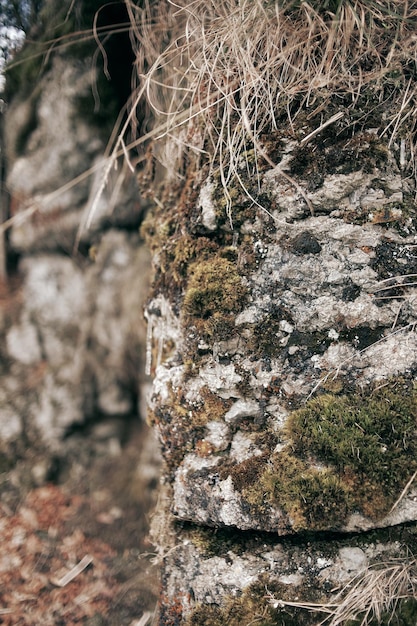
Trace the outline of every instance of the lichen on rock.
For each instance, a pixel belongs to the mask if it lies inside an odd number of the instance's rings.
[[[140,37],[141,76],[160,139],[149,149],[166,171],[159,170],[152,192],[156,205],[144,226],[154,258],[155,274],[148,312],[154,380],[150,417],[161,439],[165,463],[166,507],[158,535],[164,547],[160,626],[258,623],[268,625],[382,623],[414,624],[415,600],[416,448],[416,389],[417,355],[415,277],[417,273],[414,153],[416,101],[414,4],[349,2],[197,2],[176,4],[174,12],[163,0],[141,15],[144,31],[153,44],[146,50]],[[160,39],[153,26],[160,19],[169,26]]]
[[[413,395],[416,339],[414,329],[413,299],[403,299],[413,288],[402,281],[392,256],[407,251],[413,238],[389,231],[377,224],[350,224],[337,213],[326,216],[311,216],[292,223],[282,224],[273,232],[265,228],[268,218],[260,212],[242,223],[243,234],[224,223],[212,232],[209,245],[203,252],[204,235],[192,231],[202,209],[201,202],[193,206],[183,198],[176,212],[183,233],[184,247],[176,229],[172,245],[168,236],[163,246],[169,250],[173,244],[181,267],[171,306],[177,308],[175,344],[163,370],[168,382],[173,371],[171,399],[154,394],[153,405],[168,411],[187,445],[176,470],[174,463],[174,511],[182,518],[217,525],[228,524],[248,529],[251,514],[253,527],[283,533],[309,529],[351,529],[351,515],[355,515],[354,528],[368,528],[384,519],[414,471],[415,454],[401,427],[413,433],[415,409]],[[305,424],[318,422],[317,431],[323,434],[322,413],[334,406],[334,428],[340,424],[340,440],[335,432],[327,435],[334,444],[346,440],[346,453],[332,457],[324,444],[302,445],[307,437],[294,428],[300,415],[305,415]],[[229,425],[224,446],[204,446],[204,422],[199,417],[205,403],[201,390],[206,387],[215,398],[232,401],[228,408],[220,404],[216,419]],[[258,439],[247,458],[242,458],[242,477],[252,464],[247,485],[238,479],[239,455],[233,460],[227,450],[235,434],[243,430]],[[235,519],[220,512],[228,479],[228,498],[234,500]],[[383,420],[399,433],[399,439],[382,441]],[[409,506],[395,511],[395,519],[414,519],[411,493]],[[388,273],[402,286],[385,298],[385,282]],[[156,289],[167,272],[176,271],[174,266],[157,266]],[[202,250],[202,258],[177,253],[188,248],[194,235],[193,250]],[[360,180],[364,194],[371,179],[358,173],[351,180]],[[187,419],[177,421],[179,396]],[[205,460],[196,472],[194,462],[204,449]],[[346,199],[351,196],[351,183],[339,179],[340,188],[346,183]],[[415,259],[412,253],[405,271],[411,274]],[[391,452],[396,459],[395,467],[389,463]],[[169,284],[164,282],[164,291],[169,298]],[[202,508],[197,492],[206,503]],[[350,463],[342,456],[352,454]],[[205,193],[213,192],[212,182]],[[182,375],[176,364],[182,362]],[[391,425],[398,415],[398,426]],[[349,419],[343,417],[343,406]],[[282,188],[280,198],[286,197]]]

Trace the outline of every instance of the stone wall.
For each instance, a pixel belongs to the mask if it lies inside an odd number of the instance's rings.
[[[277,136],[281,156],[273,169],[267,161],[259,165],[264,211],[245,192],[253,187],[244,160],[239,173],[246,186],[232,188],[231,220],[219,181],[202,168],[190,166],[188,180],[175,201],[168,199],[146,222],[157,269],[147,313],[152,345],[153,391],[149,414],[161,440],[166,466],[166,546],[160,624],[250,624],[317,624],[327,616],[332,625],[376,607],[386,624],[390,613],[390,568],[399,566],[404,577],[413,567],[415,521],[417,517],[415,479],[417,467],[415,443],[417,398],[415,385],[417,344],[415,326],[417,319],[414,280],[417,270],[414,183],[399,168],[398,151],[370,130],[358,131],[353,140],[340,129],[337,137],[324,133],[301,152],[293,138],[311,129],[294,125],[291,129],[280,127]],[[398,624],[411,624],[409,603],[397,607]],[[320,162],[320,183],[313,185],[313,159]],[[357,586],[363,591],[357,605],[347,592]],[[375,584],[381,575],[381,597],[375,601]],[[351,158],[351,141],[355,142],[356,159]]]
[[[110,418],[121,420],[144,416],[144,393],[148,383],[144,371],[145,330],[143,312],[148,286],[150,259],[138,231],[146,208],[140,196],[135,177],[122,162],[112,170],[101,195],[97,193],[102,184],[108,133],[115,121],[111,99],[120,99],[119,85],[106,87],[107,100],[103,102],[103,66],[92,56],[98,45],[92,38],[88,48],[49,51],[46,59],[33,69],[26,61],[42,39],[42,33],[37,32],[38,44],[27,44],[21,54],[23,65],[11,70],[7,88],[8,106],[3,114],[6,163],[6,184],[9,213],[7,225],[8,279],[2,290],[1,340],[0,439],[6,449],[23,436],[27,445],[44,444],[59,447],[64,436],[76,427]]]
[[[100,197],[105,143],[99,124],[79,119],[79,98],[90,93],[96,71],[86,59],[63,60],[58,54],[31,93],[11,103],[6,120],[11,221],[9,256],[17,260],[15,276],[4,293],[0,331],[2,336],[0,437],[5,450],[42,441],[57,448],[74,425],[109,417],[126,419],[139,413],[148,374],[154,378],[148,416],[160,439],[165,465],[159,510],[152,529],[163,565],[159,626],[284,625],[352,622],[353,617],[381,623],[415,624],[416,443],[416,245],[415,180],[404,165],[404,141],[391,141],[382,131],[385,113],[383,101],[361,123],[323,125],[322,111],[336,111],[340,101],[327,102],[314,113],[301,108],[289,125],[287,111],[277,113],[260,152],[249,136],[225,196],[219,169],[185,149],[180,180],[169,179],[146,219],[135,176],[122,169]],[[141,224],[155,269],[150,296],[146,296],[149,258],[138,231]],[[146,299],[146,331],[141,314]],[[190,131],[201,140],[197,123]]]

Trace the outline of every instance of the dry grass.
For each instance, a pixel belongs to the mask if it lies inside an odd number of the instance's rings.
[[[384,615],[394,615],[400,600],[415,597],[417,593],[417,573],[416,562],[413,560],[408,563],[394,563],[385,565],[381,567],[370,568],[354,579],[339,593],[335,603],[336,605],[328,618],[321,623],[330,626],[338,626],[345,623],[355,617],[361,618],[360,626],[365,626],[373,620],[380,624]]]
[[[316,626],[340,626],[355,620],[358,626],[367,626],[372,623],[380,623],[388,618],[388,622],[395,614],[400,601],[417,597],[417,562],[413,559],[408,562],[394,562],[371,567],[356,576],[344,587],[337,594],[331,603],[326,604],[294,602],[288,602],[277,599],[271,593],[268,597],[272,605],[278,607],[292,606],[319,614],[324,612],[325,616]]]
[[[38,55],[45,55],[94,37],[98,44],[97,55],[103,53],[102,42],[111,34],[129,29],[136,55],[135,72],[127,122],[116,125],[102,164],[103,188],[120,155],[128,158],[135,151],[137,164],[146,152],[141,148],[152,142],[154,156],[164,165],[169,179],[182,177],[184,152],[190,150],[204,158],[219,177],[231,210],[230,187],[237,182],[257,206],[256,192],[248,190],[245,178],[261,184],[260,163],[264,161],[275,167],[263,145],[264,136],[285,124],[295,125],[300,112],[308,110],[308,117],[319,121],[316,127],[297,137],[302,146],[331,124],[339,129],[358,124],[363,126],[375,107],[385,105],[386,114],[378,133],[392,143],[399,137],[402,167],[415,173],[417,93],[416,69],[417,57],[417,1],[405,0],[218,0],[144,0],[138,4],[133,0],[125,0],[130,23],[99,28],[95,22],[91,30],[70,34],[43,44]],[[362,110],[363,102],[358,102],[365,92],[374,105]],[[136,113],[139,108],[147,123],[139,128]],[[303,191],[284,171],[277,169],[299,191]],[[93,202],[87,222],[96,210]]]
[[[213,0],[162,0],[155,2],[145,1],[143,8],[126,0],[136,42],[138,82],[163,140],[155,143],[155,154],[167,169],[170,176],[180,176],[184,148],[191,148],[197,152],[206,152],[213,170],[217,168],[227,197],[232,178],[243,185],[244,156],[250,149],[255,152],[255,173],[260,181],[258,166],[263,155],[262,134],[278,129],[286,113],[290,124],[294,124],[299,112],[308,108],[313,114],[322,112],[321,123],[304,141],[331,123],[352,124],[351,115],[361,96],[367,89],[376,103],[386,102],[386,118],[379,132],[393,142],[396,136],[406,137],[408,145],[408,166],[414,167],[414,142],[412,118],[417,111],[417,88],[415,81],[417,42],[415,23],[417,16],[417,2],[394,0],[332,0],[311,1]],[[340,110],[334,114],[334,101],[340,97]],[[329,102],[333,103],[333,115],[325,114]]]

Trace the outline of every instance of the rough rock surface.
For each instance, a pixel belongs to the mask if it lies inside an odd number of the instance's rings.
[[[155,341],[176,341],[171,358],[156,367],[153,407],[159,416],[156,423],[169,448],[172,432],[164,427],[168,416],[177,424],[175,399],[190,419],[177,427],[191,434],[178,454],[173,473],[173,511],[182,519],[211,525],[270,531],[286,534],[313,526],[321,530],[363,530],[417,519],[416,491],[411,487],[393,513],[389,511],[416,469],[413,450],[384,431],[384,404],[391,406],[392,415],[385,418],[391,425],[395,413],[415,415],[416,399],[413,386],[417,349],[417,308],[411,276],[417,272],[414,227],[398,215],[392,227],[374,222],[373,216],[391,202],[403,201],[401,179],[392,160],[384,170],[375,167],[372,176],[358,170],[342,177],[327,176],[320,191],[310,194],[310,202],[325,214],[293,220],[304,211],[304,198],[294,198],[294,190],[282,184],[268,171],[267,181],[280,203],[271,220],[254,208],[236,229],[239,240],[234,247],[221,245],[207,257],[206,263],[218,262],[207,287],[199,275],[199,261],[193,259],[186,271],[184,306],[179,316],[166,288],[162,307],[160,293],[147,309]],[[281,466],[291,463],[309,474],[300,504],[289,503],[291,491],[296,502],[298,486]],[[338,495],[352,479],[351,472],[358,474],[357,485],[369,475],[369,491],[352,502]],[[227,290],[233,272],[238,277],[245,295],[229,307]],[[306,521],[302,498],[317,500],[319,492],[327,492],[315,513],[317,519]],[[371,213],[360,225],[346,221],[358,204]],[[218,221],[217,240],[225,239],[225,227],[220,224],[221,206],[212,198]],[[306,420],[323,420],[324,435],[303,426]],[[388,476],[374,477],[381,460],[381,449],[385,454]],[[352,451],[336,450],[336,440],[351,437]],[[396,462],[405,465],[394,480],[391,454],[395,449]],[[371,409],[378,425],[361,424]],[[388,491],[386,504],[377,487],[378,480]],[[204,204],[193,217],[204,225]],[[405,393],[411,399],[408,408],[399,406]],[[196,347],[197,357],[190,365],[191,345]],[[368,407],[365,394],[371,394],[375,403]],[[282,490],[274,481],[290,481]],[[351,425],[349,415],[356,413],[358,418]],[[339,508],[336,517],[331,514],[331,507]],[[335,439],[334,449],[325,437]],[[156,318],[162,315],[165,323],[161,325]],[[209,328],[210,314],[215,328]],[[372,212],[367,206],[373,197]],[[391,188],[382,183],[389,178]]]
[[[312,616],[314,602],[328,609],[345,583],[361,572],[370,573],[384,561],[406,560],[398,542],[389,540],[385,530],[389,526],[402,536],[399,525],[417,521],[415,477],[417,466],[415,443],[417,399],[415,381],[417,358],[415,276],[417,272],[415,207],[412,203],[413,185],[397,165],[398,154],[379,138],[360,132],[355,139],[360,159],[335,167],[326,150],[335,150],[332,141],[314,143],[310,150],[324,162],[320,184],[311,185],[308,167],[299,167],[296,142],[288,142],[282,163],[262,169],[260,191],[266,211],[256,206],[236,185],[230,214],[219,183],[202,170],[194,172],[176,203],[171,199],[146,222],[156,267],[152,298],[147,306],[148,349],[154,381],[150,416],[161,438],[165,461],[169,508],[176,519],[165,562],[161,624],[170,624],[177,614],[184,624],[235,624],[255,606],[251,619],[269,616],[268,624],[317,624],[320,618]],[[343,157],[346,146],[342,137],[336,145]],[[244,163],[240,175],[251,190],[245,167]],[[280,164],[294,181],[281,176]],[[151,219],[160,221],[160,228],[154,229]],[[385,157],[375,161],[372,150]],[[235,539],[240,549],[229,547]]]
[[[74,425],[90,422],[97,437],[108,424],[94,422],[108,416],[122,421],[138,411],[146,378],[139,374],[146,354],[146,372],[155,376],[149,414],[160,439],[165,462],[165,489],[153,532],[164,562],[159,626],[231,626],[261,622],[267,626],[321,623],[323,615],[341,624],[343,616],[365,613],[378,596],[384,624],[390,618],[386,597],[415,596],[415,566],[417,505],[416,390],[416,221],[413,179],[403,169],[404,157],[397,145],[364,125],[315,133],[322,123],[321,113],[298,117],[299,123],[270,134],[266,143],[276,165],[242,160],[239,176],[246,190],[234,180],[225,199],[216,170],[196,165],[191,154],[183,182],[169,187],[144,225],[156,265],[153,289],[147,308],[146,350],[141,317],[148,264],[138,231],[143,211],[134,177],[115,178],[111,192],[96,195],[103,181],[100,159],[105,144],[98,125],[79,122],[78,103],[90,90],[96,74],[84,60],[64,61],[57,55],[32,95],[16,100],[7,115],[8,185],[11,195],[10,252],[20,255],[17,285],[4,295],[1,319],[0,441],[9,454],[21,440],[27,447],[39,439],[57,447]],[[415,624],[415,599],[395,605],[399,623]],[[40,483],[52,469],[40,464],[35,469]],[[80,226],[86,225],[77,254],[72,254]],[[362,604],[357,605],[355,592],[359,588]],[[300,150],[300,139],[312,137]],[[65,185],[81,174],[77,184]],[[92,176],[82,175],[91,166]]]
[[[389,585],[395,577],[406,579],[409,561],[407,550],[416,544],[412,529],[395,529],[388,533],[366,533],[359,541],[356,536],[343,535],[337,538],[324,535],[277,540],[276,536],[266,533],[239,533],[219,530],[215,533],[207,527],[184,526],[172,529],[172,544],[164,563],[163,592],[164,603],[160,619],[161,624],[167,623],[176,615],[181,617],[181,623],[196,626],[200,624],[239,624],[259,621],[269,625],[282,624],[286,625],[301,624],[316,626],[324,620],[341,619],[356,608],[368,609],[377,592],[388,595],[390,591]],[[415,609],[415,602],[403,610],[404,624]],[[363,591],[361,599],[358,603],[358,589]],[[345,594],[350,588],[352,595]],[[387,569],[382,573],[383,563]]]

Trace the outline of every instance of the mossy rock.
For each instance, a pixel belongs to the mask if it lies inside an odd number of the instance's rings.
[[[285,602],[298,604],[300,589],[271,580],[261,575],[260,581],[249,586],[240,597],[225,598],[224,607],[214,606],[198,606],[185,621],[184,626],[235,626],[254,624],[261,626],[298,626],[302,624],[306,626],[317,624],[322,616],[319,612],[307,611],[296,606],[291,606]],[[305,600],[312,602],[321,600],[318,592],[305,587]]]
[[[417,469],[417,445],[415,436],[417,423],[417,390],[411,382],[398,379],[372,391],[348,395],[324,394],[308,402],[305,407],[291,414],[286,425],[286,436],[290,438],[290,446],[272,456],[266,469],[258,477],[258,481],[243,490],[248,500],[259,504],[267,495],[267,501],[274,506],[280,506],[291,516],[295,530],[341,528],[349,515],[356,511],[375,521],[386,516]]]
[[[253,584],[240,598],[230,599],[224,608],[211,605],[197,607],[185,621],[183,626],[241,626],[247,624],[256,624],[260,626],[303,626],[322,624],[323,617],[328,611],[323,614],[319,609],[315,611],[303,608],[303,599],[309,605],[309,600],[299,598],[295,590],[282,585],[281,594],[277,588],[281,585],[271,584],[271,588],[274,587],[274,594],[268,586],[262,587]],[[366,623],[369,626],[414,626],[417,606],[417,600],[411,597],[406,599],[399,599],[393,598],[393,609],[383,613],[379,619],[372,617],[373,613],[370,609],[365,622],[363,617],[366,609],[359,615],[352,615],[352,619],[348,618],[342,623],[346,626],[360,626]],[[277,599],[275,603],[268,602],[268,593]],[[294,601],[294,607],[290,605],[292,596]]]
[[[270,452],[225,469],[223,478],[230,474],[235,488],[255,513],[262,515],[277,508],[285,512],[294,531],[343,530],[351,514],[358,513],[376,523],[388,514],[417,470],[417,390],[412,382],[398,378],[372,390],[350,394],[326,393],[308,402],[303,408],[293,412],[289,417],[283,433],[288,444],[273,453],[274,443]],[[271,443],[276,441],[276,435],[271,434]]]
[[[197,262],[189,266],[188,273],[189,277],[183,301],[183,318],[185,325],[194,325],[201,336],[207,339],[219,339],[228,338],[233,330],[235,317],[242,309],[246,300],[247,291],[238,272],[237,263],[220,253],[202,262]]]
[[[417,424],[417,390],[411,382],[396,380],[367,394],[360,393],[349,396],[326,394],[310,401],[305,408],[293,413],[287,423],[287,431],[291,438],[295,452],[302,457],[312,456],[329,465],[345,487],[355,493],[354,501],[369,517],[374,518],[387,513],[400,494],[403,487],[417,469],[417,445],[415,436]]]

